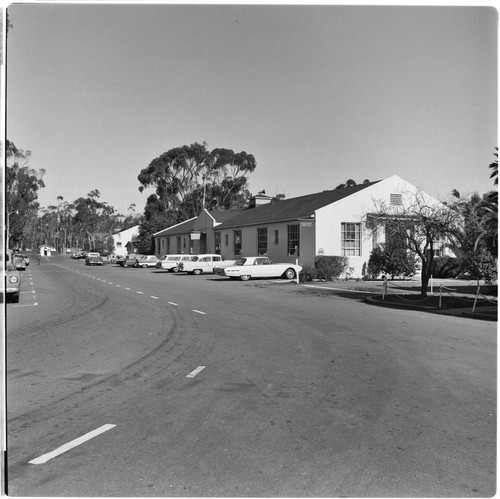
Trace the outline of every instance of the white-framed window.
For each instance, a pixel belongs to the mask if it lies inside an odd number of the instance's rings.
[[[361,256],[361,223],[341,223],[341,256]]]
[[[257,252],[258,256],[267,254],[267,228],[257,228]]]
[[[293,225],[287,225],[287,242],[288,256],[298,256],[300,251],[300,228],[298,223]]]
[[[221,234],[220,232],[216,232],[214,233],[214,237],[215,253],[217,254],[221,254]]]
[[[242,231],[240,230],[234,230],[233,233],[233,239],[234,255],[241,255],[242,251]]]

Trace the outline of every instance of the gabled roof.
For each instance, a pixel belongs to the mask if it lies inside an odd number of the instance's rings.
[[[179,223],[153,234],[153,237],[169,235],[175,235],[184,234],[194,229],[194,224],[197,218],[198,217],[194,217],[183,222]]]
[[[198,217],[194,217],[192,218],[169,227],[153,234],[153,237],[164,236],[168,236],[184,234],[194,230],[194,226]],[[214,220],[216,224],[219,223],[219,224],[225,222],[242,211],[240,210],[210,210],[212,211],[205,210]]]
[[[379,181],[375,181],[346,188],[331,190],[270,203],[253,208],[248,208],[244,210],[232,217],[224,223],[214,228],[216,230],[257,224],[301,219],[311,217],[317,209],[324,207],[371,186]]]

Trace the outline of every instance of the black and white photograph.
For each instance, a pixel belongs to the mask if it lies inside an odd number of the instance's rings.
[[[3,353],[1,494],[13,497],[436,497],[487,498],[497,494],[498,10],[490,4],[225,3],[20,1],[3,8],[2,93],[4,131],[3,220]]]

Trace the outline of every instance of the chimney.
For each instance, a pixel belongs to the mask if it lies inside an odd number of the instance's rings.
[[[273,199],[272,196],[268,196],[265,194],[265,190],[261,190],[258,194],[251,197],[249,203],[249,208],[253,208],[266,204],[270,203]]]

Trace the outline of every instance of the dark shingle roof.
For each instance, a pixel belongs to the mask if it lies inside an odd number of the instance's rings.
[[[319,208],[326,206],[375,184],[377,181],[340,189],[331,190],[284,200],[259,206],[254,208],[248,208],[235,215],[225,222],[215,228],[216,230],[249,225],[298,219],[310,217]]]

